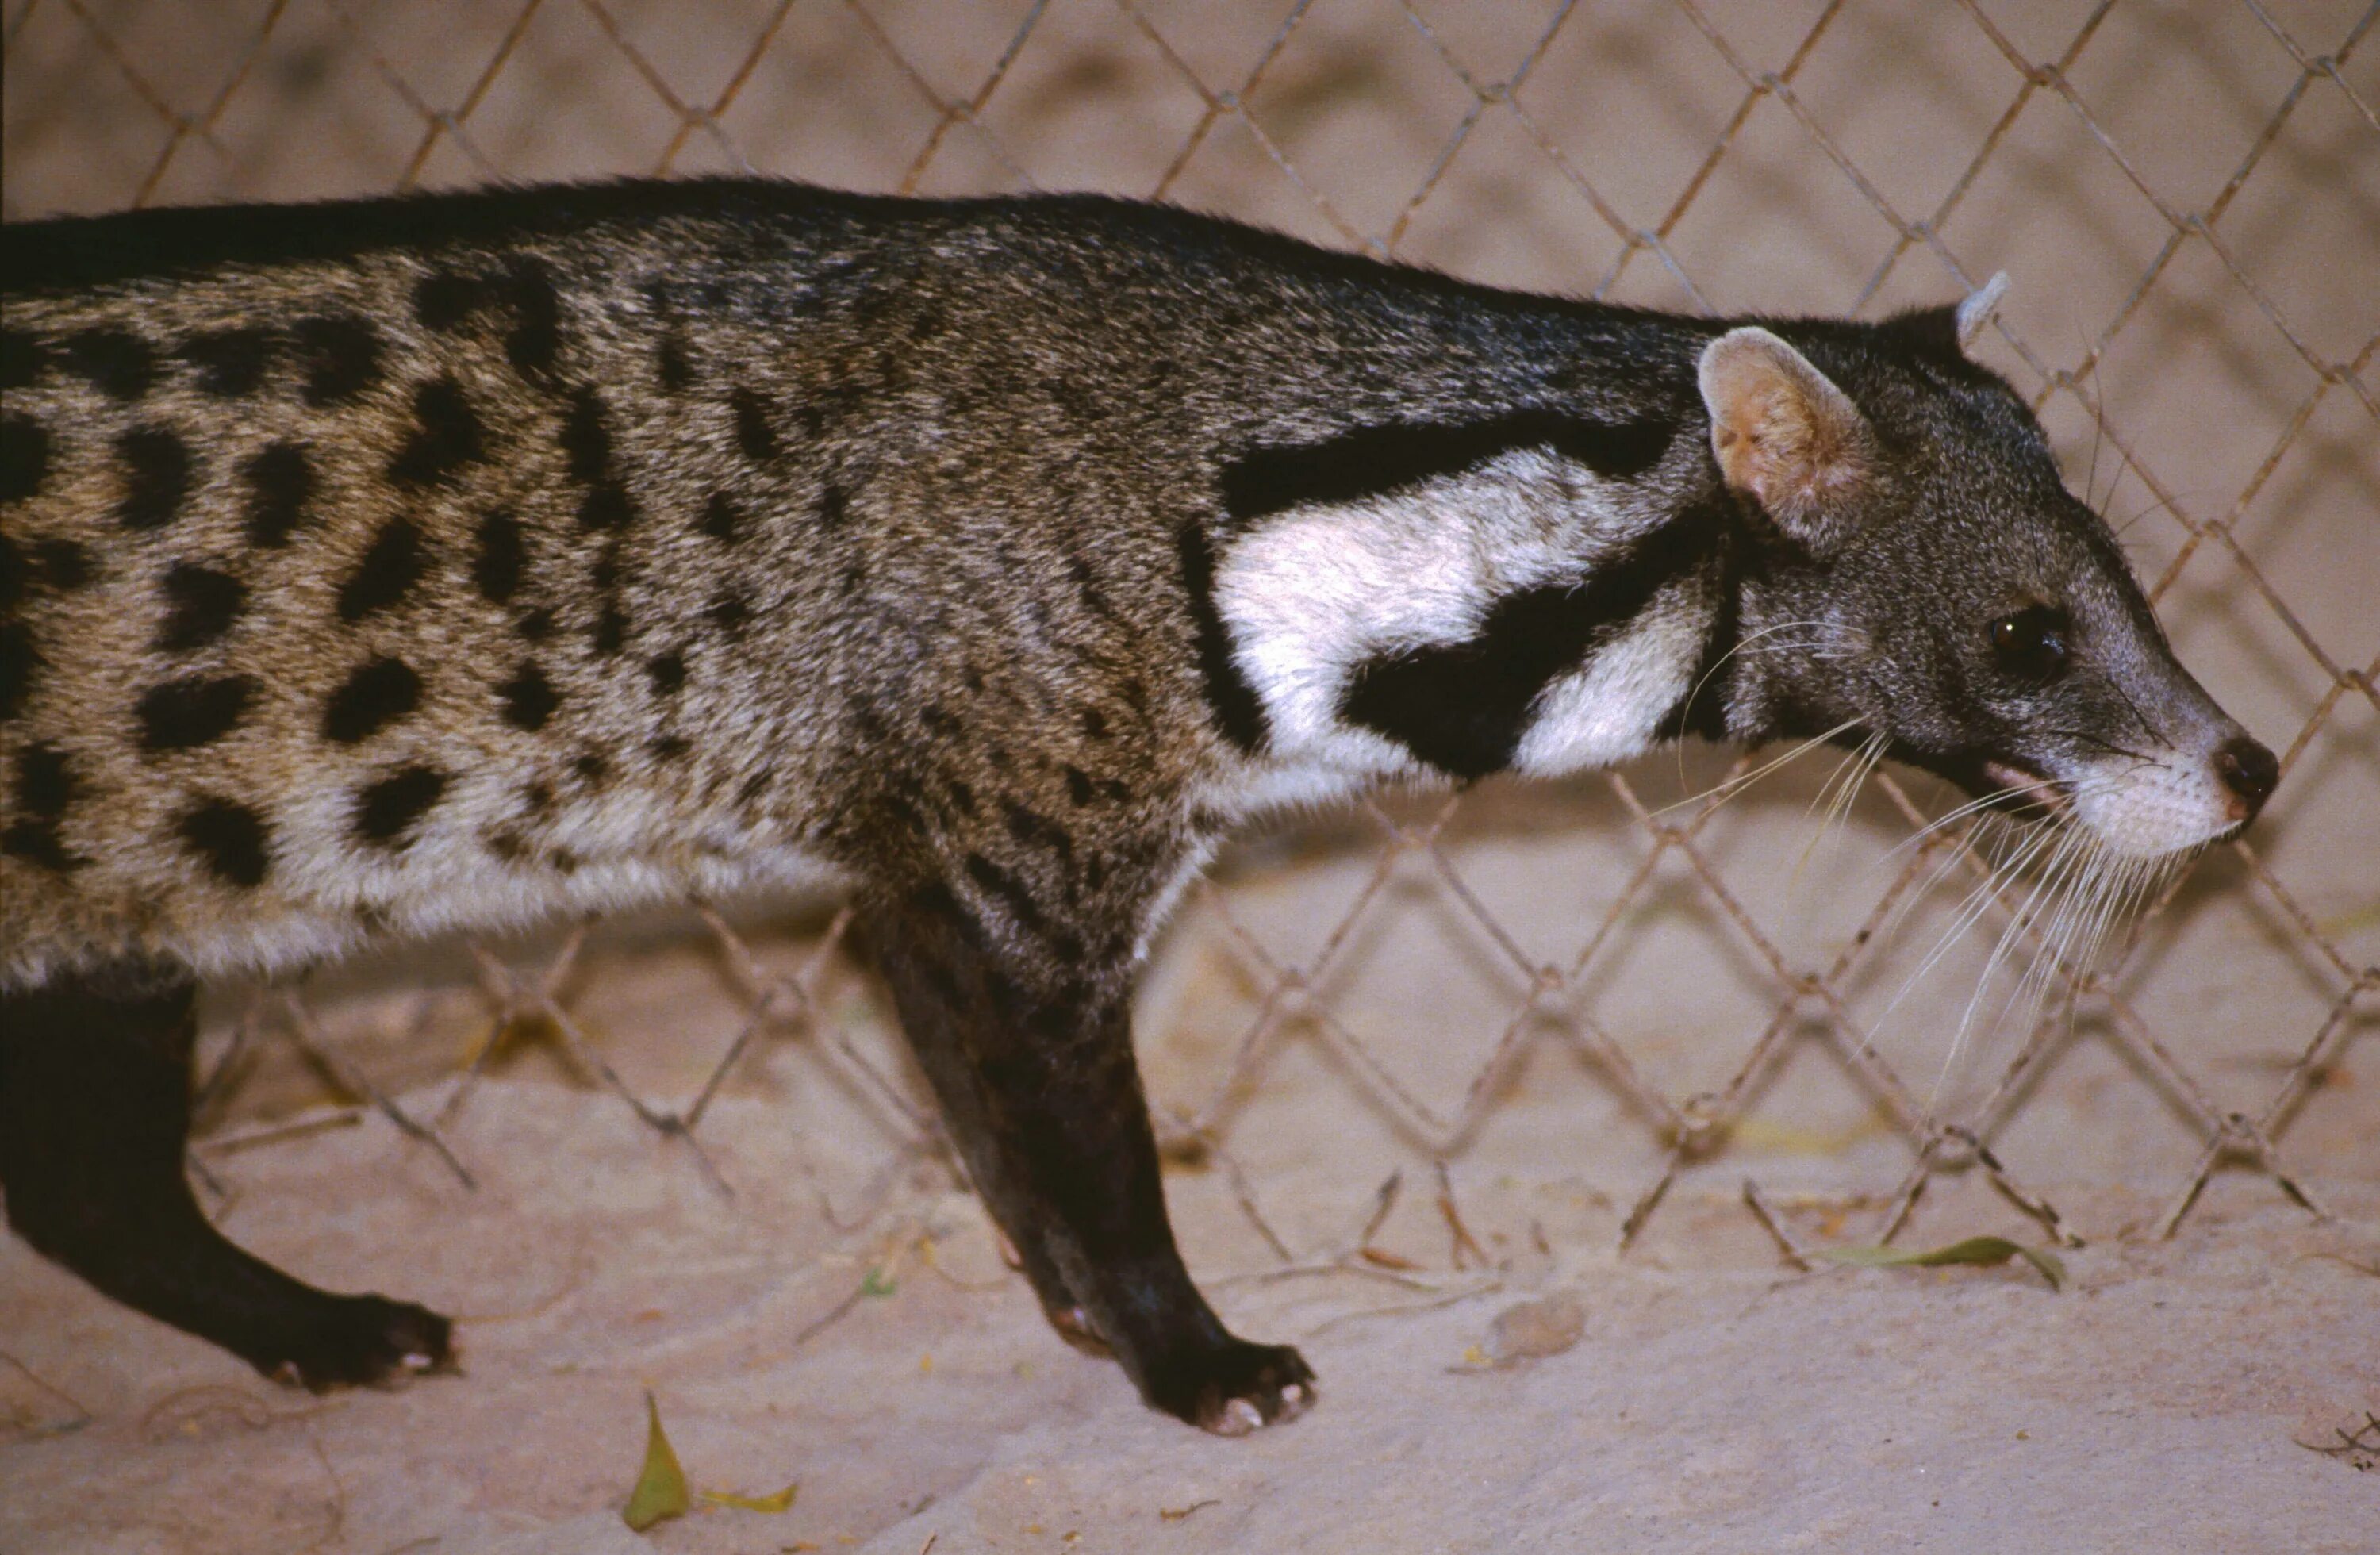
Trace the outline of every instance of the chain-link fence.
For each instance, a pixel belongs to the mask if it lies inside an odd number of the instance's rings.
[[[1768,759],[1688,752],[1575,784],[1383,801],[1242,845],[1163,941],[1141,1005],[1141,1044],[1172,1155],[1217,1166],[1271,1254],[1293,1262],[1338,1222],[1300,1197],[1326,1175],[1366,1202],[1387,1167],[1583,1179],[1634,1244],[1691,1177],[1797,1257],[1811,1238],[1893,1236],[1933,1181],[1987,1181],[2057,1237],[2079,1233],[2055,1205],[2061,1183],[2122,1181],[2144,1206],[2126,1225],[2171,1232],[2225,1166],[2318,1212],[2325,1172],[2371,1173],[2380,1110],[2350,1078],[2379,1010],[2380,407],[2371,375],[2380,318],[2380,6],[2221,0],[2158,6],[1970,0],[1920,7],[1730,0],[1495,6],[1322,0],[1226,7],[1118,0],[439,3],[17,0],[6,16],[6,216],[193,200],[296,198],[516,179],[749,170],[903,193],[1087,188],[1176,200],[1487,280],[1699,311],[1881,311],[1950,298],[2004,268],[2015,287],[1985,351],[2034,402],[2088,496],[2117,523],[2187,662],[2284,760],[2269,819],[2165,890],[2095,968],[2065,964],[2021,920],[1996,971],[1991,950],[2021,901],[1959,827],[1921,832],[1945,796],[1886,770],[1827,828],[1825,762],[1790,767],[1739,800],[1732,783]],[[375,1109],[466,1183],[492,1167],[447,1137],[488,1070],[540,1037],[712,1179],[713,1100],[774,1063],[856,1098],[887,1161],[932,1147],[933,1126],[832,905],[772,917],[698,905],[668,924],[448,949],[233,1002],[212,1040],[210,1178],[236,1149]],[[1445,1187],[1439,1260],[1487,1257]],[[1403,1268],[1372,1216],[1346,1256]],[[296,1053],[314,1078],[276,1089],[272,1055]],[[2038,1009],[2006,990],[2028,972],[2050,991]]]

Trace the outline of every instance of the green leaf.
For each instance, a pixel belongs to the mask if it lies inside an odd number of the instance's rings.
[[[885,1297],[893,1294],[897,1289],[897,1280],[880,1268],[874,1268],[868,1271],[860,1287],[860,1294],[869,1297]]]
[[[1821,1249],[1811,1255],[1815,1258],[1840,1265],[1879,1268],[2000,1265],[2012,1257],[2021,1257],[2039,1271],[2053,1290],[2063,1290],[2066,1275],[2062,1262],[2047,1249],[2026,1247],[2001,1237],[1981,1236],[1929,1250],[1915,1251],[1881,1246],[1852,1246]]]
[[[680,1516],[689,1511],[690,1498],[684,1473],[662,1426],[654,1398],[648,1391],[649,1436],[645,1460],[641,1474],[622,1515],[628,1528],[641,1533],[665,1519]]]

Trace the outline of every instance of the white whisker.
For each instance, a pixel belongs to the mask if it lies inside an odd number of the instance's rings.
[[[1710,788],[1685,797],[1650,812],[1650,816],[1656,818],[1708,797],[1717,796],[1709,808],[1715,810],[1760,778],[1855,726],[1856,719],[1847,721],[1795,747],[1784,754],[1739,777],[1723,780]]]

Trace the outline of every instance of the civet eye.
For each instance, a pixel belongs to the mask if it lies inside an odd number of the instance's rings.
[[[2064,613],[2053,607],[2037,606],[1993,622],[1989,634],[1993,652],[2002,670],[2016,679],[2035,684],[2045,683],[2056,677],[2068,662],[2070,623]]]

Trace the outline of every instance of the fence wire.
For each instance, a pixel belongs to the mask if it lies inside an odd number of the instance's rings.
[[[2310,501],[2313,532],[2352,580],[2380,527],[2372,457],[2380,238],[2380,81],[2369,65],[2377,6],[1950,4],[1889,18],[1844,1],[1468,6],[1368,0],[1203,8],[1136,0],[1043,0],[957,9],[882,0],[760,0],[694,9],[640,0],[528,0],[516,7],[294,0],[211,6],[19,0],[7,19],[6,214],[601,174],[760,171],[914,193],[1080,186],[1206,204],[1381,256],[1476,261],[1484,225],[1518,219],[1543,234],[1493,277],[1714,312],[1792,305],[1867,314],[1976,285],[2015,252],[2045,256],[2017,284],[2052,294],[2127,248],[2121,273],[2071,337],[2005,312],[1991,348],[2102,480],[2131,484],[2153,599],[2204,642],[2250,638],[2284,776],[2268,821],[2172,884],[2095,967],[2059,960],[1967,832],[1927,829],[1936,796],[1879,771],[1878,870],[1839,872],[1832,889],[1875,895],[1854,926],[1813,949],[1769,901],[1779,860],[1720,822],[1723,787],[1682,807],[1654,797],[1649,767],[1597,778],[1633,841],[1597,911],[1500,906],[1461,838],[1504,793],[1364,805],[1295,936],[1250,905],[1254,863],[1201,890],[1190,912],[1240,978],[1236,1033],[1161,1090],[1170,1146],[1220,1158],[1265,1242],[1290,1259],[1238,1155],[1240,1125],[1285,1046],[1314,1043],[1329,1077],[1414,1151],[1442,1163],[1475,1150],[1538,1046],[1569,1051],[1652,1145],[1618,1219],[1622,1243],[1638,1238],[1684,1170],[1726,1153],[1791,1049],[1827,1049],[1906,1148],[1900,1179],[1859,1198],[1888,1239],[1942,1172],[1978,1171],[2054,1236],[2078,1239],[2049,1197],[2056,1150],[2015,1124],[2082,1026],[2192,1138],[2152,1223],[2170,1234],[2220,1168],[2240,1168],[2322,1213],[2288,1131],[2374,1025],[2374,911],[2347,886],[2346,913],[2325,913],[2291,882],[2321,862],[2369,881],[2375,832],[2372,578],[2308,608],[2298,548],[2257,516]],[[844,976],[846,910],[789,942],[693,903],[729,1022],[699,1083],[666,1097],[625,1079],[587,1022],[584,925],[533,957],[516,943],[468,946],[484,1039],[438,1085],[384,1087],[306,985],[256,991],[212,1068],[209,1100],[237,1086],[252,1043],[278,1038],[470,1184],[474,1171],[446,1136],[508,1033],[539,1032],[726,1190],[704,1146],[713,1101],[758,1045],[800,1044],[880,1105],[890,1153],[931,1145],[934,1126],[906,1073],[823,990]],[[2052,994],[1982,1091],[1947,1108],[1880,1038],[1875,989],[1901,976],[1888,928],[1947,880],[1966,879]],[[2216,484],[2173,417],[2107,391],[2112,359],[2180,348],[2159,309],[2180,295],[2247,395],[2261,457]],[[1706,975],[1643,950],[1646,924],[1684,902],[1702,925],[1704,960],[1744,966],[1765,1014],[1709,1044],[1725,1073],[1699,1086],[1646,1059],[1644,982]],[[1399,1034],[1368,1027],[1360,997],[1379,921],[1421,900],[1451,961],[1479,949],[1504,1007]],[[2277,1054],[2255,1095],[2209,1078],[2240,1010],[2156,997],[2204,920],[2248,916],[2296,982],[2249,991],[2257,1040]],[[1807,1231],[1746,1180],[1744,1208],[1797,1260]],[[281,1131],[271,1124],[219,1129],[198,1162]],[[2220,176],[2178,176],[2178,142]],[[1914,1017],[1940,1027],[1962,1001],[1948,994]],[[1437,1077],[1413,1079],[1412,1041],[1430,1050]],[[2343,264],[2362,281],[2308,283]],[[2158,85],[2194,69],[2214,86]]]

